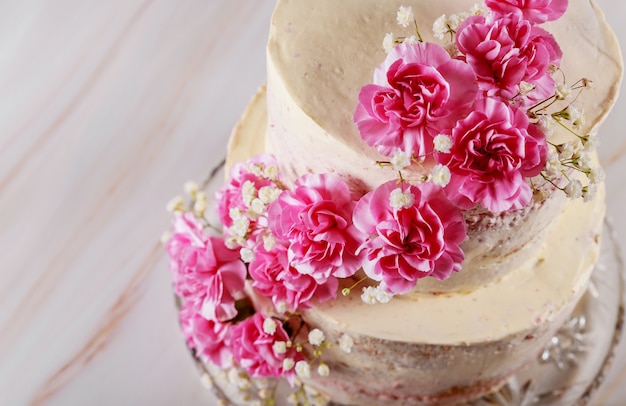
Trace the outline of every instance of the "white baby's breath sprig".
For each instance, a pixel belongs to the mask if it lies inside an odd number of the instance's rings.
[[[247,247],[242,247],[240,250],[240,256],[243,262],[246,263],[250,263],[255,260],[255,255],[253,250]]]
[[[392,52],[391,51],[396,44],[396,41],[394,36],[393,33],[386,33],[383,39],[382,46],[386,53]]]
[[[287,352],[287,342],[283,341],[275,341],[273,345],[273,349],[276,354],[283,354]]]
[[[171,213],[180,212],[184,211],[185,209],[185,203],[184,199],[180,196],[175,196],[168,202],[166,206],[166,210]]]
[[[604,181],[605,176],[604,172],[601,167],[592,167],[589,171],[587,175],[590,183],[594,184],[598,184]]]
[[[414,22],[414,17],[413,10],[411,6],[400,6],[397,12],[397,17],[396,15],[397,22],[401,27],[407,28],[410,24]]]
[[[450,153],[451,149],[454,146],[452,138],[448,135],[444,134],[439,134],[433,138],[433,142],[435,151],[443,153]]]
[[[328,377],[330,373],[330,370],[328,365],[324,363],[320,363],[317,369],[318,374],[323,377]]]
[[[476,3],[471,7],[470,11],[470,15],[487,15],[490,11],[487,6],[483,3]]]
[[[397,150],[393,155],[390,162],[394,170],[400,171],[406,168],[411,165],[411,154],[401,150]]]
[[[565,187],[564,191],[568,197],[574,199],[582,197],[582,189],[583,187],[581,182],[577,179],[572,179]]]
[[[561,100],[565,100],[569,99],[572,95],[572,88],[566,83],[562,82],[556,84],[556,93],[557,99]]]
[[[589,183],[589,184],[583,187],[582,194],[583,200],[584,202],[588,202],[592,201],[595,197],[597,192],[597,184],[593,183]]]
[[[199,185],[194,181],[188,180],[190,181],[185,182],[184,186],[183,187],[184,192],[193,198],[194,198],[199,189]]]
[[[295,363],[293,359],[291,358],[284,358],[283,361],[282,367],[284,371],[288,371],[292,369],[294,367]]]
[[[556,128],[556,123],[552,115],[548,114],[541,114],[538,118],[538,124],[547,139],[549,139],[555,134]]]
[[[346,334],[343,334],[340,338],[338,343],[339,345],[340,350],[344,352],[345,353],[351,353],[354,345],[354,343],[353,338]]]
[[[440,164],[436,164],[433,168],[431,174],[431,181],[436,185],[443,187],[447,186],[451,179],[451,174],[450,170],[446,165]]]
[[[388,303],[393,297],[393,295],[388,293],[384,289],[380,284],[376,286],[368,286],[363,288],[361,298],[364,303],[369,304],[383,303]]]
[[[311,377],[311,373],[310,366],[308,362],[304,360],[301,360],[296,363],[295,367],[296,373],[300,378],[309,378]]]
[[[268,317],[264,320],[263,325],[263,330],[266,334],[270,335],[274,335],[277,329],[277,322],[273,319]]]
[[[325,336],[323,332],[319,329],[315,328],[315,329],[311,330],[308,335],[308,342],[313,346],[321,346],[325,339]]]
[[[195,194],[193,209],[195,214],[200,217],[204,216],[204,214],[207,208],[207,199],[206,192],[201,191],[197,191]]]
[[[390,205],[393,209],[397,211],[406,208],[410,207],[414,204],[415,200],[415,196],[409,191],[405,191],[400,187],[393,190],[390,195]]]

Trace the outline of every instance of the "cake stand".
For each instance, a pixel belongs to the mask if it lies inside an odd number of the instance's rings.
[[[624,266],[611,224],[605,221],[599,259],[592,274],[588,288],[570,317],[552,338],[541,354],[497,391],[475,401],[470,405],[479,406],[583,405],[588,404],[604,380],[615,356],[616,349],[622,335],[624,319]],[[206,365],[191,352],[193,359],[200,373],[202,383],[224,404],[247,404],[258,399],[259,388],[245,390],[233,388],[226,373],[210,365]],[[209,196],[213,196],[214,192],[222,185],[224,177],[224,160],[213,168],[203,185]],[[289,387],[283,384],[279,386],[276,405],[285,405]],[[208,221],[219,231],[217,215]]]

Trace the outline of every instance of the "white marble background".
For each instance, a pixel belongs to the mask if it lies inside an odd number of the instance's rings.
[[[265,80],[264,50],[273,0],[3,0],[0,5],[0,405],[185,405],[216,404],[210,394],[200,385],[193,364],[179,334],[166,260],[158,239],[170,220],[163,207],[186,180],[203,178],[223,154],[229,131],[256,88]],[[601,158],[608,174],[608,210],[619,235],[626,239],[626,189],[624,179],[626,168],[626,100],[622,98],[602,130]],[[620,405],[626,397],[626,342],[596,403]],[[599,0],[622,43],[626,45],[626,3],[621,0]]]

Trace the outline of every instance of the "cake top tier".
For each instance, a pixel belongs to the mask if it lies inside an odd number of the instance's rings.
[[[469,11],[475,0],[452,0],[433,2],[429,0],[417,0],[409,2],[405,0],[343,0],[339,2],[332,0],[300,1],[296,0],[278,0],[272,21],[268,46],[268,62],[281,78],[287,91],[299,107],[330,135],[371,161],[380,158],[377,152],[362,141],[353,119],[360,88],[371,81],[374,69],[383,61],[386,55],[382,45],[383,36],[389,32],[403,34],[394,17],[400,5],[409,4],[413,7],[416,21],[424,41],[442,42],[435,39],[432,32],[433,22],[442,15]],[[565,15],[557,21],[541,25],[554,35],[563,51],[561,67],[569,83],[586,77],[594,83],[594,91],[585,92],[583,106],[589,128],[597,126],[604,118],[616,99],[622,74],[622,59],[618,44],[602,13],[592,0],[572,0]]]

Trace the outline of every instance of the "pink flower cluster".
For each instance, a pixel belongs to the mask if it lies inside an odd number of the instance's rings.
[[[238,252],[226,247],[223,239],[209,236],[205,233],[202,226],[191,213],[185,213],[174,218],[173,225],[173,234],[168,243],[167,247],[170,259],[170,270],[173,277],[175,293],[184,300],[186,305],[207,319],[222,322],[234,318],[237,312],[235,308],[235,294],[243,290],[246,274],[245,265],[240,261]]]
[[[286,348],[284,352],[276,350],[275,342],[287,343],[291,339],[279,320],[274,332],[267,332],[264,326],[269,317],[257,313],[232,328],[230,341],[238,344],[231,346],[233,359],[253,377],[284,377],[292,384],[295,377],[295,371],[293,367],[286,369],[285,359],[290,359],[296,362],[304,359],[304,355],[293,346]]]
[[[384,155],[390,156],[398,149],[421,157],[432,152],[433,138],[469,112],[477,91],[474,74],[469,66],[461,61],[453,59],[442,47],[431,43],[422,43],[413,46],[401,45],[394,47],[381,66],[376,69],[374,75],[374,84],[364,86],[361,90],[358,104],[354,119],[365,142],[376,148]]]
[[[493,212],[509,211],[524,207],[530,202],[531,194],[528,178],[538,175],[545,166],[547,148],[544,133],[528,119],[526,109],[533,104],[552,96],[555,91],[555,82],[550,73],[560,64],[562,52],[553,36],[536,24],[560,18],[567,7],[567,0],[487,0],[486,4],[491,10],[488,14],[467,17],[456,30],[455,39],[459,54],[454,59],[440,46],[432,43],[402,44],[395,46],[374,73],[373,83],[362,87],[354,118],[364,141],[389,157],[401,150],[418,160],[446,166],[450,172],[450,180],[445,189],[448,198],[461,209],[469,209],[479,204]],[[437,135],[447,135],[452,141],[452,150],[436,151],[434,140]]]
[[[365,238],[358,251],[365,254],[363,269],[367,276],[376,281],[382,281],[381,285],[388,293],[403,294],[415,287],[417,280],[429,276],[442,280],[448,278],[452,272],[460,271],[464,255],[460,247],[466,236],[464,219],[460,210],[447,199],[440,187],[428,182],[414,185],[389,181],[363,197],[357,204],[354,214],[355,224]],[[394,200],[394,194],[399,195]]]

